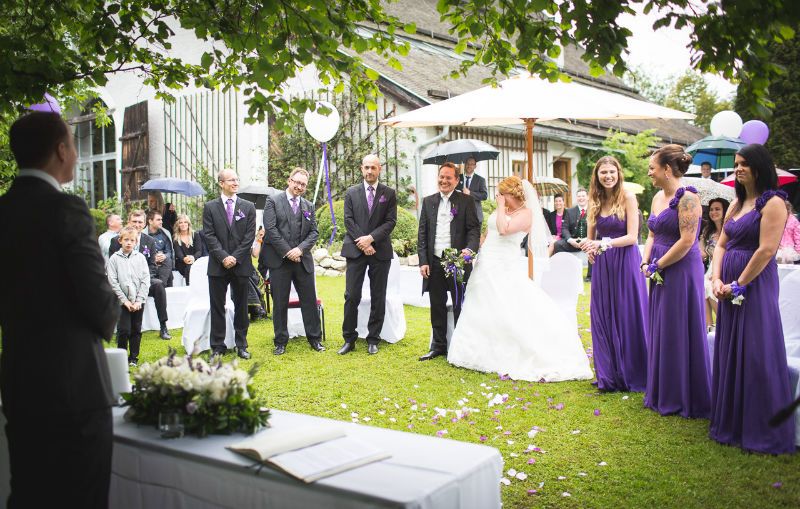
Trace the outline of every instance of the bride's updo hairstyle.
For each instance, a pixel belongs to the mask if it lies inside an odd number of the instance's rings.
[[[522,180],[516,176],[511,176],[504,179],[499,183],[498,188],[500,194],[507,194],[512,196],[522,203],[525,201],[524,190],[523,191]]]
[[[692,156],[684,151],[682,146],[675,144],[668,144],[656,150],[652,155],[656,162],[661,166],[669,166],[674,177],[679,179],[685,174],[693,160]]]

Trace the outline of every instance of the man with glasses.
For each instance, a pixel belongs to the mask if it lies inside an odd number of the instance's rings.
[[[232,170],[226,169],[218,173],[218,183],[221,190],[221,197],[205,203],[203,214],[203,235],[209,251],[208,274],[211,317],[211,327],[210,344],[213,355],[221,355],[226,353],[226,347],[224,343],[226,330],[225,305],[227,289],[231,286],[231,297],[235,307],[234,326],[236,351],[239,357],[248,360],[251,356],[247,349],[247,334],[249,325],[248,308],[248,290],[249,278],[254,269],[252,264],[251,251],[256,231],[256,210],[254,204],[236,196],[240,182]]]
[[[266,237],[262,250],[266,260],[266,264],[270,271],[270,284],[274,305],[273,319],[275,355],[283,355],[289,338],[288,331],[288,304],[292,283],[298,295],[306,336],[311,348],[319,352],[326,350],[320,343],[322,334],[320,318],[317,310],[314,265],[311,252],[318,238],[318,233],[313,205],[301,196],[306,192],[309,174],[305,169],[298,167],[293,169],[288,180],[286,192],[267,197],[263,214],[263,221]]]

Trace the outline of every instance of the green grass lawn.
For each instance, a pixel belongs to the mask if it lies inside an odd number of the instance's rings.
[[[642,407],[642,393],[598,393],[588,382],[534,383],[500,380],[497,374],[484,374],[450,366],[444,358],[419,363],[417,357],[427,351],[430,330],[429,309],[405,306],[408,330],[405,339],[393,345],[382,343],[378,355],[368,356],[364,340],[358,341],[356,352],[340,357],[344,278],[317,277],[319,292],[326,305],[327,351],[320,354],[311,350],[304,339],[291,340],[284,356],[272,356],[272,321],[251,323],[248,340],[253,359],[241,365],[261,364],[255,382],[268,407],[286,410],[422,434],[489,445],[499,449],[508,468],[527,474],[526,480],[512,479],[509,486],[501,486],[504,507],[800,507],[800,455],[777,457],[750,454],[715,443],[707,437],[708,421],[662,416]],[[180,348],[180,330],[174,330],[171,342],[160,340],[154,331],[144,334],[140,362],[155,360],[165,354],[168,346]],[[578,316],[584,346],[591,346],[588,290],[578,303]],[[488,394],[508,394],[507,403],[488,408]],[[459,420],[453,411],[465,406],[476,410]],[[436,418],[437,408],[447,410],[445,417]],[[533,429],[539,430],[532,439],[527,434]],[[526,453],[529,445],[541,449]]]

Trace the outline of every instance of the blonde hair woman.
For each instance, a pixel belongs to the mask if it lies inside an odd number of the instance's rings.
[[[592,172],[589,195],[587,240],[580,245],[593,264],[591,303],[591,322],[593,353],[598,389],[602,391],[627,391],[644,392],[647,379],[647,352],[646,348],[647,312],[647,299],[644,276],[638,271],[642,260],[637,246],[639,226],[638,204],[634,194],[623,189],[624,175],[620,164],[613,156],[599,158]]]
[[[498,208],[489,218],[487,236],[478,255],[467,289],[461,316],[452,336],[448,359],[451,364],[480,371],[506,374],[515,379],[533,381],[556,381],[593,378],[586,354],[577,333],[562,316],[563,312],[538,285],[528,277],[527,260],[519,246],[524,236],[529,235],[531,249],[538,265],[546,264],[546,247],[550,234],[543,217],[536,192],[529,183],[513,175],[500,182],[496,196]]]
[[[184,214],[179,214],[174,227],[173,236],[173,240],[176,264],[176,269],[185,279],[188,286],[191,266],[197,258],[208,255],[204,252],[205,248],[204,243],[199,232],[194,231],[190,220],[188,216]]]

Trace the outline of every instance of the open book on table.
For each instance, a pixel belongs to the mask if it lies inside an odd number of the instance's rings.
[[[331,427],[306,427],[283,431],[268,429],[247,440],[228,446],[229,449],[252,458],[258,461],[275,467],[295,477],[308,483],[390,457],[388,453],[370,444],[348,436],[341,428]]]

